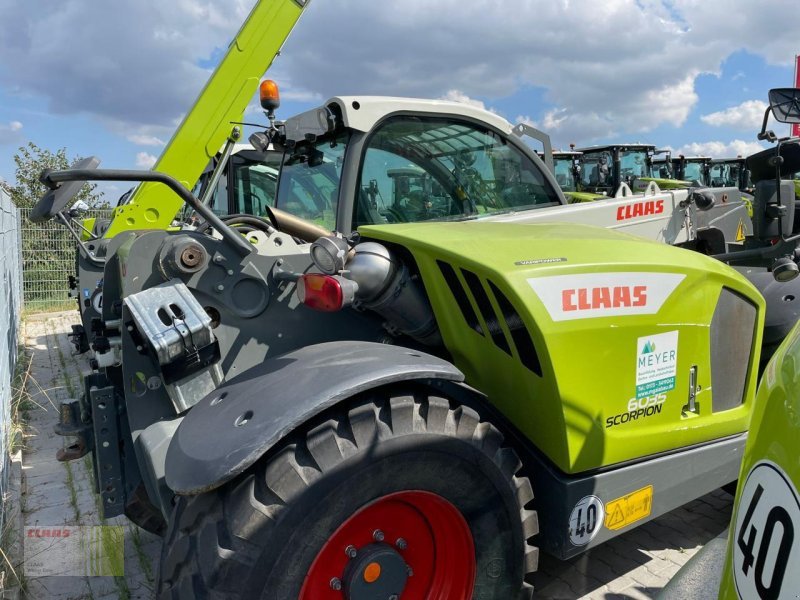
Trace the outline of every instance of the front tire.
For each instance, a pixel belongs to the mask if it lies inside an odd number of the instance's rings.
[[[371,392],[299,429],[242,475],[222,487],[202,495],[178,498],[164,542],[158,581],[158,598],[261,598],[265,600],[343,599],[347,590],[357,600],[366,580],[375,589],[397,593],[400,599],[455,600],[529,598],[533,588],[524,580],[537,569],[538,550],[527,541],[539,531],[536,511],[525,509],[533,497],[529,480],[520,474],[521,462],[514,450],[504,444],[501,432],[472,409],[421,389],[401,391],[391,387]]]

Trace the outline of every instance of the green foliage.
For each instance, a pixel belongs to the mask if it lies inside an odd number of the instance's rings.
[[[27,146],[20,147],[14,157],[16,185],[12,185],[8,182],[0,181],[0,185],[11,197],[17,208],[32,208],[47,191],[46,187],[38,180],[43,169],[60,170],[69,168],[79,157],[69,159],[65,148],[58,149],[55,153],[40,147],[32,142],[28,142]],[[91,207],[104,208],[109,205],[102,201],[102,193],[95,193],[96,184],[87,183],[75,199],[82,200]]]
[[[69,168],[79,157],[69,158],[65,147],[53,152],[29,142],[26,146],[20,147],[14,157],[16,183],[0,181],[0,185],[9,195],[20,211],[21,223],[21,253],[23,273],[23,292],[26,311],[45,310],[54,308],[73,307],[75,301],[67,297],[67,276],[75,273],[75,243],[64,226],[55,221],[33,224],[27,218],[31,209],[47,191],[45,186],[38,180],[43,169],[60,170]],[[75,198],[84,202],[92,208],[86,216],[107,216],[108,210],[108,204],[102,200],[102,194],[96,192],[96,185],[87,183]]]

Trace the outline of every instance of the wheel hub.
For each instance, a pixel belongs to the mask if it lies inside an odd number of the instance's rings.
[[[386,495],[366,505],[347,518],[322,546],[307,574],[298,600],[395,600],[421,598],[429,600],[469,600],[472,596],[476,568],[474,546],[469,526],[457,508],[440,496],[426,491],[405,491]]]
[[[375,543],[362,548],[348,564],[343,575],[343,591],[347,600],[386,600],[394,596],[399,598],[405,588],[408,577],[409,568],[402,556],[389,545],[382,543]]]

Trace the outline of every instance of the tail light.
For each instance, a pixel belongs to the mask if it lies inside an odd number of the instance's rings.
[[[351,304],[358,287],[356,283],[343,277],[314,273],[301,275],[297,282],[297,297],[305,305],[315,310],[327,312],[335,312]]]

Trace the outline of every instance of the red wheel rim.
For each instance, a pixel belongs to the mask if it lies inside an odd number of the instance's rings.
[[[400,554],[413,573],[407,580],[400,600],[471,600],[476,570],[474,545],[469,528],[463,516],[450,502],[433,493],[421,491],[405,491],[384,496],[363,507],[347,519],[328,539],[323,545],[309,569],[299,596],[299,600],[340,600],[345,597],[343,588],[337,591],[334,580],[341,582],[349,561],[346,549],[351,546],[357,550],[376,543],[375,531],[383,533],[381,544],[389,545]]]

